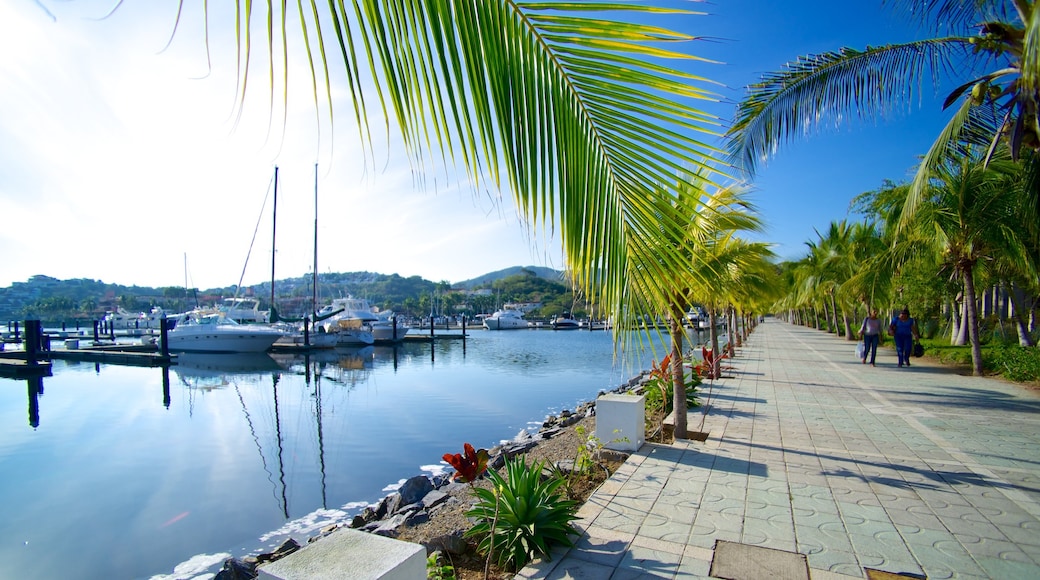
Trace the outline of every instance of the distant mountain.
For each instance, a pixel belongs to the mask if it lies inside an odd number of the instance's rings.
[[[495,281],[515,275],[519,274],[524,270],[532,272],[541,278],[560,283],[566,283],[563,271],[553,269],[545,267],[531,266],[516,266],[488,273],[476,278],[455,283],[453,287],[469,289],[478,288],[482,286],[488,286]]]

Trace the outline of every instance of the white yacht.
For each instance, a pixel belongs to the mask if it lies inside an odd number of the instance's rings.
[[[106,313],[103,319],[106,323],[110,323],[113,329],[124,330],[135,330],[156,329],[160,329],[160,320],[165,314],[161,308],[157,307],[153,307],[149,313],[131,313],[119,306],[116,311]]]
[[[240,353],[249,352],[265,352],[282,336],[282,332],[275,328],[262,325],[242,325],[227,317],[223,312],[203,311],[194,311],[179,315],[172,330],[168,331],[168,346],[171,351],[206,352]]]
[[[484,319],[483,324],[486,329],[491,330],[502,330],[528,328],[530,324],[523,317],[523,313],[518,310],[508,309],[497,311],[490,316]]]
[[[409,330],[408,326],[398,322],[395,329],[393,321],[376,314],[373,308],[366,299],[349,297],[334,299],[330,305],[326,306],[318,313],[319,317],[330,312],[341,311],[340,313],[328,319],[325,323],[326,332],[337,332],[347,329],[360,329],[371,333],[374,342],[383,343],[396,342],[402,340]]]

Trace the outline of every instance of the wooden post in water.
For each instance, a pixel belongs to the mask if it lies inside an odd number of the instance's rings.
[[[109,332],[109,336],[110,340],[115,341],[114,325],[114,321],[109,321],[109,329],[108,327]]]
[[[26,356],[26,360],[28,364],[33,365],[37,364],[40,342],[40,337],[39,333],[40,325],[40,321],[36,320],[26,320],[24,324],[25,330],[24,352]]]
[[[303,319],[304,345],[305,347],[309,348],[311,343],[310,342],[310,317],[308,316]]]
[[[392,341],[396,343],[397,339],[397,316],[395,315],[391,317],[392,325]]]
[[[434,337],[434,333],[435,323],[433,316],[431,314],[430,321],[430,333],[431,341]]]
[[[19,322],[18,321],[14,321],[14,340],[16,343],[20,342],[21,338],[20,337]]]
[[[461,324],[462,336],[464,340],[466,336],[466,317],[467,316],[463,315],[461,320]]]
[[[170,358],[168,346],[168,340],[169,322],[164,314],[160,319],[160,342],[159,346],[161,355],[165,360]]]
[[[93,339],[95,343],[99,340],[99,321],[94,319],[93,324]]]

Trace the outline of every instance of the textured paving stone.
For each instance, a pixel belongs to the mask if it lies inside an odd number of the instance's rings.
[[[957,375],[922,359],[910,369],[895,369],[890,344],[876,368],[865,369],[849,356],[850,343],[833,335],[769,320],[738,351],[730,376],[711,385],[716,400],[706,414],[696,408],[687,419],[712,435],[704,442],[679,442],[670,446],[647,445],[632,456],[583,509],[579,525],[589,531],[567,557],[519,573],[518,578],[592,578],[610,568],[610,580],[708,577],[719,540],[803,554],[814,580],[863,579],[867,567],[886,572],[925,575],[929,579],[1040,578],[1040,403],[1040,396],[1004,382]],[[583,560],[591,566],[586,572],[573,566]]]

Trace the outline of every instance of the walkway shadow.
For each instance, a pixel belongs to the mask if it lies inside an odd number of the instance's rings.
[[[702,460],[703,454],[695,454],[687,452],[678,460],[677,464],[705,471],[719,471],[737,474],[745,474],[764,478],[769,476],[768,464],[735,458],[714,455],[714,461],[709,465]]]
[[[724,400],[736,402],[743,402],[763,404],[769,403],[766,399],[727,395],[723,394],[716,394],[711,398],[714,400]]]
[[[823,471],[819,474],[851,478],[896,488],[938,490],[947,487],[959,485],[971,485],[1001,489],[1012,489],[1037,493],[1040,489],[1010,484],[1006,482],[993,480],[970,471],[939,471],[883,462],[870,461],[784,448],[778,446],[753,444],[745,441],[727,440],[731,444],[745,445],[753,448],[780,451],[784,453],[808,456],[859,465],[867,465],[903,473],[911,473],[935,483],[921,482],[914,482],[883,476],[868,476],[846,469]]]
[[[917,398],[920,403],[926,405],[950,406],[960,408],[966,408],[974,410],[987,409],[1035,414],[1040,412],[1040,399],[1024,399],[1002,392],[982,389],[951,387],[939,387],[942,392],[925,392],[908,390],[903,392],[911,398],[910,402],[914,402],[912,398]]]

